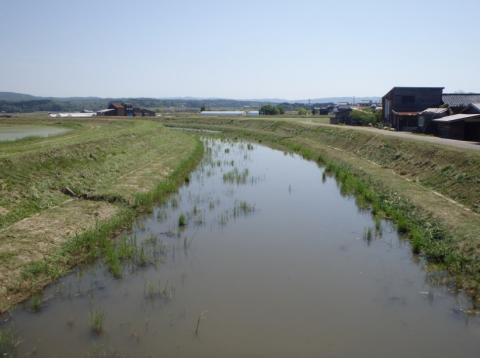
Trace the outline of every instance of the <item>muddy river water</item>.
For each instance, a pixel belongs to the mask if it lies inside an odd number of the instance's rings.
[[[452,293],[447,287],[437,284],[442,274],[427,272],[420,259],[414,256],[407,241],[399,237],[393,224],[387,221],[376,222],[369,211],[360,209],[352,197],[343,195],[335,179],[325,175],[321,167],[300,157],[255,144],[205,139],[207,153],[202,163],[192,174],[189,182],[165,203],[137,221],[129,235],[149,258],[147,265],[125,264],[122,279],[115,279],[102,262],[77,270],[46,290],[39,312],[33,313],[29,301],[14,311],[7,325],[21,338],[17,356],[52,357],[428,357],[480,357],[480,319],[465,313],[470,307],[470,301],[460,293]],[[92,333],[92,319],[101,315],[101,334]]]

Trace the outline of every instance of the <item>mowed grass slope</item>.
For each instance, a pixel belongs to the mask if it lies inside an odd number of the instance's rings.
[[[71,239],[76,238],[87,232],[101,231],[104,236],[111,233],[140,210],[173,188],[175,183],[180,182],[201,156],[202,150],[200,142],[193,136],[166,128],[152,121],[107,119],[54,121],[53,120],[15,119],[15,124],[37,124],[67,126],[73,130],[63,135],[46,138],[31,138],[14,142],[0,142],[0,311],[47,283],[81,260],[81,255],[71,250],[61,262],[53,259]],[[101,229],[103,224],[108,225],[108,230]],[[77,251],[86,250],[78,246]],[[41,263],[50,262],[47,266]]]

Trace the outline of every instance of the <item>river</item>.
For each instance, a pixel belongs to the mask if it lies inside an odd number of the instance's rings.
[[[375,220],[370,211],[358,207],[353,197],[343,195],[337,182],[315,163],[262,145],[205,138],[206,156],[185,185],[164,204],[138,219],[128,236],[133,238],[149,258],[146,265],[125,263],[122,279],[114,279],[102,261],[76,270],[44,291],[40,312],[33,312],[29,301],[14,310],[7,325],[21,338],[17,356],[52,357],[421,357],[478,357],[480,353],[480,319],[465,313],[472,305],[467,297],[441,284],[442,273],[428,273],[420,257],[414,256],[407,240],[401,238],[391,222]],[[101,315],[101,334],[92,333],[92,318]]]

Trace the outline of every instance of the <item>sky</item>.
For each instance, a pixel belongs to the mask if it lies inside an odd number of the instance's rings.
[[[0,0],[0,91],[11,91],[46,96],[155,97],[205,97],[251,99],[267,98],[302,99],[341,96],[381,96],[394,86],[443,86],[448,91],[480,92],[480,29],[478,25],[480,0],[381,0],[238,0],[231,1],[195,0]]]

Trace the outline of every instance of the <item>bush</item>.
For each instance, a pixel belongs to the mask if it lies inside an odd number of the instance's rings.
[[[284,114],[285,112],[284,108],[281,106],[265,105],[261,107],[259,113],[262,115],[277,115]]]
[[[301,115],[304,116],[308,114],[308,112],[306,108],[302,107],[300,108],[299,108],[297,113],[299,114],[297,115]]]
[[[381,114],[379,115],[375,112],[367,110],[353,110],[351,113],[351,117],[352,121],[357,123],[361,125],[372,125],[374,126],[381,122]]]

